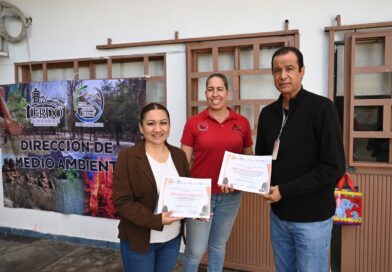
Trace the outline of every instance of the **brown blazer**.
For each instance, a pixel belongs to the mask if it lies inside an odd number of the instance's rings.
[[[140,141],[137,145],[125,149],[121,151],[118,157],[114,171],[113,190],[113,202],[118,214],[120,218],[118,239],[127,240],[133,250],[141,252],[148,252],[150,237],[150,229],[162,231],[163,227],[162,222],[162,214],[153,214],[158,201],[158,193],[155,179],[147,158],[144,141]],[[174,163],[179,175],[185,177],[190,177],[188,162],[185,154],[181,149],[167,144]]]

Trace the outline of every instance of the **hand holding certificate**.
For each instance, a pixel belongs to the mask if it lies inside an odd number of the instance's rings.
[[[234,189],[249,192],[265,194],[269,192],[270,185],[272,158],[271,156],[255,156],[238,154],[226,151],[224,157],[218,181],[218,185],[232,185]]]
[[[157,211],[160,212],[175,211],[172,215],[174,217],[197,218],[210,218],[211,179],[199,179],[180,177],[164,177],[160,192]]]

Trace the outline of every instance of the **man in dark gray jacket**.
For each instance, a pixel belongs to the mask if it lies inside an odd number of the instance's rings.
[[[345,171],[345,159],[339,123],[336,111],[332,102],[326,98],[307,91],[302,87],[302,80],[305,70],[302,53],[295,47],[283,47],[276,51],[272,58],[272,71],[275,85],[281,94],[278,100],[264,108],[260,114],[258,126],[256,145],[256,155],[273,155],[271,185],[271,191],[263,197],[271,204],[271,236],[275,258],[276,271],[328,271],[328,257],[332,227],[332,217],[335,211],[334,189],[337,181]]]

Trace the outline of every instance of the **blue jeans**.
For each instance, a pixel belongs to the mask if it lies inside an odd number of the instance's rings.
[[[171,240],[164,243],[151,243],[149,246],[149,250],[147,253],[143,253],[132,250],[129,245],[128,241],[122,240],[120,242],[120,247],[122,260],[124,268],[124,271],[129,272],[171,272],[174,270],[179,252],[181,241],[181,237],[180,235],[175,238]]]
[[[332,230],[332,218],[323,221],[302,223],[300,222],[292,222],[281,220],[271,211],[270,216],[271,237],[275,260],[276,272],[283,272],[295,271],[302,272],[312,272],[316,271],[321,272],[325,272],[329,271],[328,259]]]
[[[225,253],[225,249],[226,243],[230,235],[232,227],[235,221],[240,205],[242,196],[242,192],[233,192],[235,193],[223,194],[211,194],[211,210],[213,215],[208,222],[190,219],[187,219],[186,224],[186,244],[184,256],[184,272],[197,272],[199,264],[208,246],[208,263],[207,272],[221,272],[223,268]]]

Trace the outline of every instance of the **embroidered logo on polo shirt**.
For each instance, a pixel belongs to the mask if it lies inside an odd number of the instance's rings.
[[[198,126],[199,131],[207,131],[208,129],[208,123],[206,122],[199,122],[197,126]]]
[[[233,124],[232,129],[234,131],[240,132],[242,135],[242,130],[240,126],[236,124]]]

